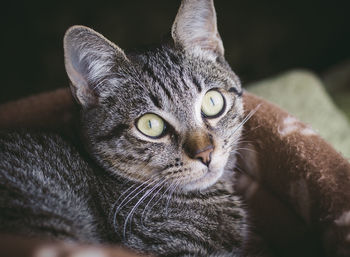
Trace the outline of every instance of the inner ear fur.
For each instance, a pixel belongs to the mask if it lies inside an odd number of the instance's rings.
[[[81,105],[86,106],[96,104],[100,93],[99,91],[98,84],[104,77],[110,75],[116,65],[121,62],[126,62],[127,58],[124,52],[118,47],[100,34],[89,28],[84,26],[73,26],[66,31],[64,38],[64,48],[65,66],[67,74],[69,78],[73,95]]]
[[[190,51],[196,49],[206,50],[222,56],[224,55],[224,49],[222,41],[217,28],[217,20],[213,0],[183,0],[179,9],[177,15],[173,24],[171,33],[175,44],[179,45],[185,49]]]

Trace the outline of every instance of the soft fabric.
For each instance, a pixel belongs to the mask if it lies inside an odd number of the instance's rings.
[[[276,106],[246,92],[244,100],[246,112],[253,110],[258,106],[257,112],[247,123],[245,129],[245,136],[250,146],[246,146],[246,152],[242,154],[246,160],[242,160],[241,168],[250,174],[242,176],[238,184],[244,188],[243,192],[252,211],[253,219],[265,239],[283,256],[321,256],[325,253],[329,256],[350,256],[350,163],[330,145],[326,142],[310,127],[299,121],[290,114],[280,109]]]
[[[313,73],[306,71],[292,71],[274,78],[248,85],[247,90],[263,98],[276,104],[295,116],[303,122],[308,124],[327,141],[331,143],[335,149],[341,152],[344,156],[350,160],[350,124],[344,113],[337,108],[326,92],[322,83]],[[350,98],[348,100],[350,104]]]
[[[350,60],[346,61],[336,65],[323,74],[322,80],[323,80],[326,88],[329,93],[336,103],[339,108],[342,109],[347,116],[350,122]]]
[[[45,241],[33,238],[23,238],[6,235],[0,235],[0,256],[3,257],[141,257],[139,255],[117,246],[104,246],[102,247],[98,245],[94,246],[84,245],[78,245],[73,243],[59,242],[55,242]]]
[[[297,120],[296,118],[272,104],[249,93],[244,93],[244,99],[246,114],[256,111],[245,125],[244,134],[244,145],[239,151],[241,157],[237,166],[237,171],[240,175],[237,181],[237,190],[246,201],[251,214],[252,228],[261,235],[272,252],[279,256],[321,256],[325,253],[329,256],[350,256],[350,163],[330,145],[321,138],[313,129]],[[0,106],[0,127],[9,129],[18,127],[37,128],[52,128],[69,133],[72,122],[76,119],[75,112],[75,107],[68,88],[52,92],[46,93]]]
[[[40,94],[0,105],[0,128],[47,128],[61,131],[64,129],[69,128],[69,125],[73,118],[74,103],[73,98],[68,88],[63,88],[55,91]]]

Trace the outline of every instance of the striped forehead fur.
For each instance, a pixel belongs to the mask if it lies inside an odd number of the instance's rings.
[[[170,110],[174,111],[174,105],[178,106],[180,104],[185,105],[183,109],[190,104],[194,97],[203,93],[210,88],[220,87],[225,84],[236,89],[237,92],[240,91],[240,83],[236,76],[226,63],[220,63],[215,59],[207,58],[205,56],[194,53],[188,53],[166,46],[161,47],[147,51],[142,54],[130,54],[131,62],[136,66],[136,70],[131,74],[133,82],[128,91],[136,90],[145,91],[138,95],[139,99],[160,109]]]
[[[93,111],[93,118],[86,112],[89,122],[86,128],[93,148],[98,150],[93,153],[103,152],[102,163],[111,165],[113,169],[123,170],[129,176],[140,176],[134,170],[149,170],[150,173],[164,166],[168,166],[174,156],[181,159],[181,145],[184,139],[184,135],[178,134],[189,129],[197,127],[199,118],[202,122],[200,114],[200,105],[195,100],[201,101],[204,94],[211,88],[221,88],[227,91],[234,88],[234,92],[240,92],[239,80],[226,63],[219,59],[205,58],[205,54],[199,55],[195,53],[188,53],[176,48],[165,45],[146,51],[140,54],[128,54],[129,62],[114,68],[114,76],[106,78],[100,86],[104,92],[100,106]],[[174,138],[170,138],[166,146],[162,140],[144,140],[132,133],[130,129],[134,127],[136,119],[146,112],[154,112],[160,114],[168,122],[175,127]],[[235,116],[241,117],[243,110],[239,105],[233,105],[227,117],[220,118],[221,126],[216,126],[218,136],[231,143],[222,148],[229,152],[229,145],[238,139],[229,135],[242,119],[234,119]],[[195,121],[193,113],[198,113],[199,117]],[[239,94],[233,93],[237,98]],[[240,133],[236,133],[239,138]],[[162,156],[157,155],[162,152]]]

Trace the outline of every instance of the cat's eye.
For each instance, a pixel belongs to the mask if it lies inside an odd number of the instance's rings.
[[[149,113],[140,117],[137,121],[136,125],[138,130],[145,135],[152,138],[157,138],[161,136],[165,130],[165,124],[162,118],[155,114]]]
[[[209,90],[204,96],[202,101],[201,110],[203,115],[208,118],[214,118],[219,116],[224,111],[225,105],[225,101],[223,96],[219,91],[215,90]]]

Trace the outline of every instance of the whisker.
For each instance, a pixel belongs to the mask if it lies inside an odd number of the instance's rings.
[[[165,210],[166,216],[168,216],[168,207],[172,196],[176,189],[180,184],[180,182],[179,180],[177,184],[174,184],[174,186],[172,190],[170,192],[167,198],[167,202]]]
[[[259,153],[254,149],[247,148],[242,147],[234,149],[237,151],[242,150],[254,153]]]
[[[133,198],[128,201],[126,200],[134,193],[139,189],[149,182],[150,181],[153,179],[151,178],[141,184],[125,197],[121,203],[119,205],[116,210],[117,213],[120,209],[121,209],[128,203],[133,199]],[[144,191],[146,188],[150,186],[150,184],[148,186],[147,184],[145,188],[144,188],[135,195],[133,197],[138,195],[139,193]],[[154,181],[152,182],[151,183],[152,183],[156,182]],[[124,203],[126,201],[128,202]]]
[[[158,183],[149,190],[147,191],[148,195],[152,194],[154,191],[155,190],[156,190],[159,186],[161,190],[162,186],[162,183],[163,185],[166,181],[166,179],[164,179]],[[130,222],[130,226],[131,224],[133,215],[131,215]],[[142,221],[142,215],[141,217],[141,223]],[[154,197],[153,195],[152,199]],[[159,190],[158,191],[159,193]]]
[[[171,189],[173,184],[170,184],[167,188],[155,203],[152,205],[148,211],[148,213],[152,210],[155,205],[162,199],[163,199],[163,196]],[[147,213],[146,216],[148,215]]]
[[[233,132],[234,135],[238,130],[239,129],[255,114],[258,110],[260,108],[261,104],[260,104],[258,105],[254,108],[254,109],[249,112],[243,120],[237,127]]]
[[[137,187],[130,193],[126,196],[116,209],[114,213],[113,222],[115,230],[117,233],[116,228],[116,220],[118,212],[127,204],[131,201],[138,195],[144,191],[149,185],[148,185],[140,191],[134,195],[131,199],[127,200],[131,195],[135,193],[135,192],[146,184],[154,178],[150,178]],[[154,183],[153,181],[152,183]],[[125,202],[126,201],[128,202]]]
[[[124,195],[130,190],[134,188],[136,185],[137,184],[134,184],[132,185],[125,190],[117,199],[113,204],[112,206],[114,206],[110,209],[114,209],[114,208],[118,202],[122,197]]]
[[[123,195],[124,195],[129,191],[137,185],[135,184],[134,184],[131,186],[121,194],[113,204],[111,210],[112,213],[114,209],[117,204]],[[112,215],[114,215],[113,218],[113,223],[115,229],[116,226],[116,220],[115,213]]]
[[[164,183],[165,180],[163,180],[159,182],[146,192],[137,202],[131,210],[127,216],[124,222],[123,235],[124,238],[126,238],[126,228],[129,218],[130,220],[130,226],[131,226],[132,218],[133,214],[137,208],[142,202],[145,199],[160,185],[163,183]],[[131,231],[131,227],[130,228]]]
[[[156,191],[158,192],[155,192],[148,202],[144,208],[144,209],[141,216],[141,223],[144,228],[144,215],[149,205],[156,196],[160,194],[158,193],[164,188],[164,184]],[[152,209],[154,205],[153,204],[150,210]],[[168,189],[169,188],[165,189],[168,190]],[[159,200],[156,202],[157,203]]]
[[[239,139],[236,140],[239,144],[244,143],[250,144],[255,143],[253,141],[245,140],[243,140],[239,138]]]

